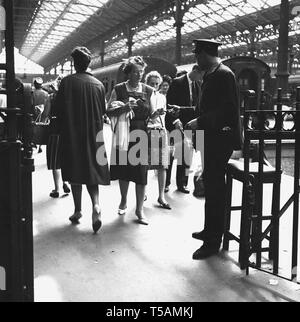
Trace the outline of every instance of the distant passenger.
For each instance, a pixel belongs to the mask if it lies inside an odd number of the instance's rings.
[[[150,86],[156,90],[152,98],[151,97],[153,109],[152,115],[148,123],[148,130],[153,131],[153,133],[157,133],[159,136],[158,140],[160,144],[158,147],[151,147],[151,155],[158,161],[156,165],[150,164],[150,169],[157,169],[158,178],[159,192],[158,203],[162,208],[171,210],[171,206],[167,202],[165,198],[165,192],[164,192],[166,181],[166,171],[168,167],[169,159],[168,138],[167,131],[165,125],[165,115],[167,111],[167,104],[166,97],[158,91],[163,81],[162,77],[157,71],[153,71],[146,75],[145,80],[146,84]]]
[[[200,93],[201,92],[200,85],[200,81],[202,78],[202,73],[198,66],[195,66],[191,72],[173,80],[167,95],[167,102],[170,108],[176,108],[179,112],[179,116],[175,119],[171,114],[167,114],[166,119],[166,125],[169,132],[171,132],[175,129],[182,131],[186,124],[197,116],[199,107]],[[187,189],[188,184],[190,164],[186,164],[185,158],[182,158],[181,163],[177,166],[176,181],[178,191],[182,193],[188,194],[191,192]],[[166,191],[168,193],[171,182],[173,161],[174,161],[174,155],[171,155],[170,165],[167,172]],[[182,151],[187,151],[191,150],[191,158],[192,156],[192,150],[188,146],[184,136],[182,133]],[[177,146],[180,143],[176,142]]]
[[[39,117],[41,117],[38,121],[43,121],[49,116],[44,113],[47,108],[46,104],[50,104],[49,98],[49,94],[43,88],[43,79],[39,77],[35,79],[34,80],[33,86],[34,85],[33,97],[34,115],[35,119]]]
[[[24,96],[24,86],[21,80],[17,77],[16,77],[14,82],[16,94],[15,99],[15,106],[13,106],[19,108],[22,110],[24,110],[25,105]],[[0,107],[7,107],[7,95],[5,94],[0,94]],[[6,80],[4,80],[2,84],[2,89],[4,90],[8,89],[7,88]]]
[[[119,180],[121,196],[121,200],[118,211],[119,215],[125,215],[127,207],[127,198],[129,182],[134,182],[136,186],[136,215],[140,224],[149,225],[148,221],[144,214],[143,209],[147,179],[148,165],[140,163],[134,166],[129,158],[132,149],[138,142],[140,138],[133,138],[131,134],[133,130],[147,131],[147,121],[151,114],[150,99],[153,93],[153,89],[142,83],[143,76],[147,65],[141,56],[129,57],[124,67],[124,72],[128,77],[128,81],[117,85],[112,92],[108,105],[107,113],[111,120],[114,127],[114,138],[115,142],[112,153],[116,157],[111,167],[111,180]]]
[[[0,93],[0,108],[7,108],[7,95],[5,94]],[[1,90],[5,90],[6,88],[6,82],[3,82],[1,86]],[[2,118],[0,118],[0,122],[3,122]]]
[[[76,47],[71,53],[74,63],[76,73],[62,79],[61,84],[56,99],[57,110],[62,147],[62,159],[61,163],[63,180],[70,182],[74,200],[75,210],[74,215],[69,218],[72,223],[77,224],[82,216],[81,197],[82,199],[82,184],[86,185],[92,201],[93,210],[92,213],[92,222],[93,230],[96,234],[102,226],[101,215],[101,210],[99,200],[99,189],[98,185],[109,185],[110,183],[108,164],[101,166],[97,163],[96,155],[99,148],[103,147],[104,143],[96,143],[97,134],[102,132],[103,128],[103,116],[106,112],[105,91],[103,84],[86,71],[91,61],[91,53],[86,47]]]
[[[200,105],[200,116],[187,124],[186,128],[193,130],[204,130],[205,134],[205,139],[204,148],[205,152],[204,159],[205,213],[205,225],[204,230],[193,234],[193,238],[199,239],[204,241],[204,245],[193,254],[193,259],[197,260],[204,259],[218,253],[220,248],[224,230],[225,208],[225,173],[228,162],[234,150],[241,148],[241,140],[240,121],[237,86],[234,73],[226,66],[222,64],[218,56],[218,48],[221,44],[216,42],[204,39],[194,40],[195,48],[195,55],[199,66],[205,73],[202,86],[202,93]]]
[[[163,75],[162,80],[162,82],[159,89],[159,92],[165,96],[167,96],[167,94],[172,82],[172,80],[171,76],[167,75]]]
[[[54,183],[54,190],[51,191],[50,196],[52,198],[59,198],[61,194],[61,186],[62,188],[64,193],[68,195],[71,191],[67,183],[65,182],[61,185],[61,139],[59,134],[57,134],[57,111],[55,111],[55,100],[62,77],[59,76],[54,83],[50,85],[49,91],[50,99],[49,97],[50,102],[49,106],[49,110],[43,112],[51,118],[50,126],[51,128],[51,134],[48,141],[46,154],[47,158],[47,164],[48,170],[52,170],[52,172]]]

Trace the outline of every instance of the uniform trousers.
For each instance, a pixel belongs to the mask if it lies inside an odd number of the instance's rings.
[[[210,136],[206,134],[205,139],[205,148],[204,146],[205,154],[205,164],[203,176],[205,192],[205,226],[204,230],[206,231],[207,238],[204,242],[211,243],[218,245],[221,244],[222,238],[224,232],[225,216],[225,208],[226,186],[225,179],[227,164],[233,152],[230,135],[224,134]]]

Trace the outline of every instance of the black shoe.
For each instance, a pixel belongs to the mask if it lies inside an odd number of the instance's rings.
[[[172,210],[171,206],[167,203],[162,202],[159,198],[158,201],[159,204],[163,209]]]
[[[193,260],[201,260],[206,259],[214,255],[218,254],[220,249],[220,245],[213,245],[203,243],[205,244],[193,254]]]
[[[164,192],[167,193],[170,191],[170,187],[168,186],[166,186]]]
[[[185,187],[178,187],[178,191],[184,193],[184,194],[188,194],[191,192]]]
[[[63,185],[63,187],[64,193],[69,194],[71,191],[69,187],[65,182]]]
[[[101,216],[101,212],[97,213],[93,212],[92,219],[93,220],[92,227],[95,234],[99,231],[102,226]],[[96,220],[93,219],[96,217]]]
[[[192,234],[192,238],[203,241],[207,238],[207,234],[206,234],[205,230],[204,230],[200,232],[196,232]]]
[[[54,189],[50,194],[49,196],[52,198],[59,198],[59,192],[55,191]]]
[[[81,212],[75,212],[69,219],[73,225],[77,225],[80,224],[80,220],[82,217],[82,216]]]
[[[95,221],[92,226],[94,233],[97,234],[97,233],[100,229],[102,226],[102,221],[99,219]]]

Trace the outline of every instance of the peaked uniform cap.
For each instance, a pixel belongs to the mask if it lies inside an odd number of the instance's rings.
[[[194,43],[195,47],[193,51],[195,53],[199,53],[203,51],[210,55],[214,56],[218,56],[218,47],[222,45],[222,43],[214,41],[215,40],[201,39],[197,39],[192,42]]]

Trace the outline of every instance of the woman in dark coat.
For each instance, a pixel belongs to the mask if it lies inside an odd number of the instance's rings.
[[[71,183],[75,207],[75,211],[74,215],[70,217],[71,223],[78,223],[82,216],[81,211],[81,204],[82,184],[86,185],[92,201],[93,207],[93,214],[92,219],[93,225],[93,229],[95,233],[101,228],[101,212],[99,202],[99,194],[98,185],[110,185],[110,179],[107,161],[105,166],[98,164],[96,159],[97,151],[104,143],[100,143],[96,142],[97,134],[103,130],[103,117],[106,112],[105,91],[103,84],[86,71],[91,61],[91,53],[86,47],[78,47],[73,50],[71,55],[74,61],[74,66],[77,73],[64,78],[61,83],[56,100],[58,119],[61,137],[62,149],[62,158],[61,163],[63,180]]]
[[[143,213],[143,206],[145,195],[145,190],[147,183],[147,176],[148,164],[143,164],[133,165],[129,157],[130,151],[138,141],[132,137],[132,131],[141,130],[146,134],[147,128],[147,122],[151,114],[150,99],[153,93],[153,89],[145,84],[141,83],[146,66],[146,64],[141,57],[130,57],[124,68],[124,72],[128,77],[128,81],[120,84],[115,87],[112,93],[108,105],[108,109],[107,113],[109,117],[117,119],[116,126],[128,122],[128,133],[131,132],[128,141],[130,142],[128,147],[114,146],[112,152],[112,156],[115,156],[115,161],[112,157],[111,172],[111,180],[119,180],[120,189],[122,197],[118,213],[123,216],[126,212],[127,204],[127,197],[129,182],[134,182],[136,185],[136,198],[137,202],[136,209],[136,215],[140,224],[148,225],[148,222]],[[121,161],[125,160],[126,165],[121,165]],[[123,134],[126,138],[126,134],[124,130]]]

